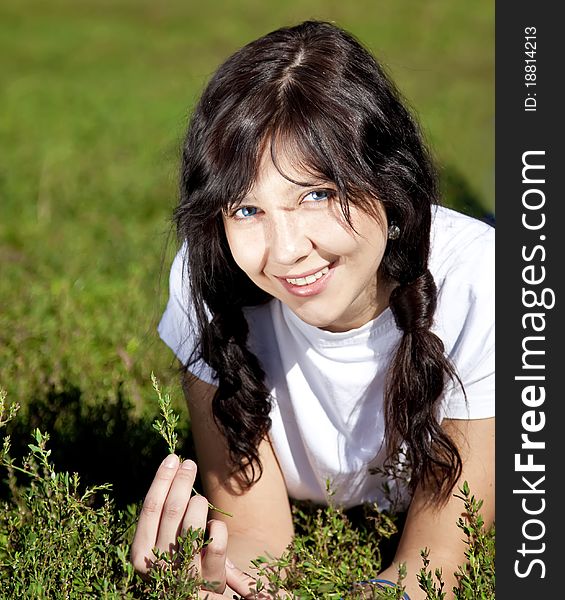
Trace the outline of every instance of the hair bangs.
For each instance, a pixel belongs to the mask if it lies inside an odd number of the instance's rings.
[[[210,146],[210,152],[207,162],[209,172],[206,177],[207,185],[207,196],[213,204],[213,212],[215,216],[226,212],[239,205],[250,191],[257,177],[261,154],[261,143],[264,136],[261,125],[244,118],[232,119],[230,125],[220,126],[216,129],[219,139],[213,140]]]
[[[368,214],[378,219],[380,214],[376,206],[380,199],[373,181],[373,174],[361,157],[356,156],[356,152],[344,148],[343,136],[345,132],[333,122],[329,122],[323,115],[310,115],[302,111],[286,110],[270,137],[269,148],[272,161],[281,176],[298,185],[307,186],[331,183],[336,189],[342,212],[347,222],[351,226],[351,206],[356,206]],[[290,170],[305,175],[300,180],[288,174]],[[352,163],[356,163],[354,169]]]

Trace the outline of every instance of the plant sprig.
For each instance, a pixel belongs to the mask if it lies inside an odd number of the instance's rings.
[[[153,387],[158,397],[159,407],[163,420],[157,420],[153,423],[153,427],[164,439],[167,444],[168,448],[170,454],[175,454],[178,441],[178,436],[176,432],[176,427],[179,421],[179,417],[172,408],[170,394],[166,393],[162,393],[156,377],[152,371],[151,378]]]
[[[167,444],[168,448],[170,454],[176,454],[176,449],[178,441],[178,436],[176,432],[176,427],[179,421],[179,417],[173,409],[171,401],[170,394],[162,392],[157,379],[152,371],[151,376],[152,384],[158,398],[160,412],[162,416],[163,420],[157,420],[153,423],[153,427],[164,439]],[[233,515],[209,503],[208,504],[209,508],[226,516],[232,517]],[[193,486],[192,490],[195,495],[200,495]]]

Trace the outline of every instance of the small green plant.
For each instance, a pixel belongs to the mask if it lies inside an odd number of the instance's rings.
[[[167,444],[168,448],[170,454],[175,454],[178,440],[176,429],[180,417],[175,413],[172,407],[170,395],[167,393],[163,394],[161,390],[157,379],[152,371],[151,376],[152,385],[157,395],[160,410],[163,420],[157,420],[153,423],[153,427],[163,438]]]
[[[3,503],[0,509],[0,600],[19,598],[38,600],[77,600],[85,598],[115,600],[179,600],[196,599],[203,581],[195,568],[195,557],[208,542],[203,530],[189,530],[186,536],[179,539],[178,549],[171,554],[155,550],[157,565],[145,580],[136,575],[129,559],[132,530],[137,519],[138,507],[131,504],[125,511],[116,510],[109,494],[112,486],[105,484],[83,488],[78,473],[58,473],[50,459],[51,451],[48,447],[49,435],[36,429],[28,453],[19,465],[9,454],[10,435],[3,436],[0,465],[6,469],[12,482],[12,501]],[[0,430],[17,415],[18,405],[5,406],[6,393],[0,389]],[[15,482],[14,471],[26,475],[27,483],[19,487]]]
[[[154,429],[159,432],[167,444],[170,453],[175,454],[178,439],[176,428],[179,418],[172,407],[170,395],[167,393],[163,394],[161,390],[157,379],[152,372],[151,377],[153,387],[157,393],[160,410],[163,420],[156,420],[153,424]],[[231,517],[231,514],[217,507],[210,503],[207,503],[210,509],[227,516]],[[192,489],[193,493],[199,495],[194,486]]]
[[[29,453],[19,465],[9,456],[10,438],[7,434],[3,439],[0,463],[7,471],[11,482],[12,502],[4,502],[0,510],[0,598],[50,599],[55,598],[127,598],[135,576],[129,558],[127,535],[133,520],[133,511],[116,512],[108,493],[111,486],[104,484],[83,489],[78,474],[58,473],[50,461],[51,450],[46,447],[50,437],[36,429],[33,433],[33,443],[29,444]],[[13,405],[6,411],[4,393],[0,400],[0,422],[3,428],[16,414],[18,405]],[[21,486],[16,485],[14,475],[16,471],[27,477],[27,485]],[[95,504],[95,498],[101,494],[103,498]]]
[[[293,598],[301,600],[355,598],[401,598],[402,592],[395,588],[379,588],[370,584],[361,583],[381,569],[380,543],[397,532],[394,517],[378,510],[375,505],[367,505],[364,510],[363,525],[355,527],[342,508],[334,506],[322,507],[295,501],[292,507],[295,526],[297,534],[281,558],[276,560],[271,557],[259,557],[254,563],[260,577],[257,592],[264,590],[272,594],[284,589],[292,592]]]
[[[14,419],[20,407],[17,403],[12,404],[6,407],[6,393],[4,389],[0,389],[0,428],[4,427],[7,423]]]
[[[495,590],[495,527],[486,529],[480,510],[484,502],[475,498],[470,492],[469,485],[465,481],[458,496],[464,503],[466,514],[465,518],[459,518],[458,525],[466,535],[466,543],[468,547],[466,552],[467,564],[460,566],[457,575],[460,587],[455,592],[457,600],[469,600],[477,598],[494,598]]]
[[[259,557],[254,563],[261,578],[256,591],[265,590],[273,594],[283,589],[292,591],[293,598],[301,600],[328,599],[401,599],[404,591],[403,582],[406,576],[406,567],[401,563],[396,587],[379,587],[367,581],[380,571],[382,566],[379,545],[396,533],[395,516],[379,511],[376,506],[365,506],[364,525],[359,529],[352,526],[344,512],[332,505],[312,511],[312,507],[295,503],[293,507],[294,521],[298,534],[280,559],[275,560],[270,557]],[[486,530],[480,512],[482,502],[471,495],[468,484],[464,482],[457,497],[463,501],[466,517],[459,520],[458,527],[464,532],[468,549],[466,553],[467,564],[460,566],[456,574],[460,584],[453,590],[455,600],[495,600],[494,549],[495,536],[494,527]],[[426,591],[426,600],[443,600],[447,597],[441,569],[429,570],[429,551],[426,547],[421,553],[423,566],[417,576],[421,590]]]
[[[122,600],[197,600],[203,582],[196,568],[195,558],[208,542],[203,530],[191,530],[178,541],[178,548],[173,553],[154,551],[158,561],[145,580],[135,573],[129,559],[131,540],[139,509],[137,504],[118,511],[111,498],[111,487],[106,484],[88,487],[82,485],[78,474],[60,473],[52,463],[48,434],[35,429],[27,455],[18,463],[10,455],[10,436],[3,435],[0,454],[0,466],[6,470],[12,497],[0,506],[0,599],[67,600],[91,599]],[[259,557],[253,562],[260,576],[256,590],[274,594],[283,589],[297,600],[317,600],[400,599],[406,570],[401,566],[396,588],[380,588],[365,582],[378,574],[382,566],[381,545],[397,532],[396,515],[380,512],[375,505],[366,505],[358,523],[337,506],[320,507],[302,502],[293,502],[293,517],[297,534],[279,560],[269,556]],[[456,600],[494,600],[494,528],[486,530],[480,512],[482,502],[475,499],[465,482],[458,495],[465,507],[465,517],[457,523],[467,539],[467,564],[460,566],[457,573],[459,584],[453,593]],[[430,573],[427,549],[423,551],[419,581],[427,600],[444,600],[446,596],[441,570]],[[17,405],[6,406],[6,394],[0,391],[0,434],[18,411]],[[24,477],[23,483],[16,483],[15,472]]]
[[[418,575],[418,580],[420,588],[426,592],[427,596],[427,600],[444,600],[446,593],[443,591],[444,587],[444,583],[442,579],[442,573],[441,569],[435,569],[433,576],[429,569],[430,562],[429,557],[429,548],[424,548],[421,552],[421,554],[423,565]]]
[[[467,564],[459,566],[456,576],[458,581],[458,586],[452,589],[456,600],[493,600],[495,596],[495,527],[486,528],[480,512],[483,502],[471,495],[468,482],[465,481],[455,496],[464,502],[465,517],[458,520],[458,527],[464,532],[467,549],[465,553]],[[433,576],[428,568],[430,563],[428,549],[423,549],[422,554],[423,566],[418,575],[419,587],[427,593],[427,600],[442,600],[446,597],[441,569],[435,569]]]
[[[194,530],[190,528],[184,537],[178,536],[178,548],[171,553],[153,549],[156,559],[156,566],[150,570],[148,578],[143,589],[144,597],[171,600],[183,600],[199,598],[199,591],[204,583],[209,583],[213,588],[213,583],[206,582],[201,578],[194,559],[205,547],[209,542],[205,537],[205,532],[201,529]]]

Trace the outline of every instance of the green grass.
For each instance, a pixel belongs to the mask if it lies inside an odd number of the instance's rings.
[[[151,422],[158,410],[150,380],[151,371],[172,391],[172,402],[181,417],[184,456],[191,453],[187,414],[176,379],[172,354],[157,337],[156,326],[166,301],[168,268],[174,251],[169,219],[176,200],[178,149],[193,104],[216,66],[239,46],[275,28],[311,17],[332,20],[353,32],[382,59],[419,116],[446,175],[447,201],[454,205],[467,199],[476,211],[494,211],[493,143],[494,5],[488,0],[421,0],[344,2],[315,0],[214,2],[127,0],[4,0],[0,7],[0,386],[23,407],[11,427],[15,455],[22,455],[34,426],[51,433],[56,463],[61,470],[78,471],[86,484],[113,482],[116,500],[122,507],[139,499],[167,448],[152,433]]]
[[[383,59],[420,116],[441,163],[459,178],[458,188],[488,210],[493,211],[493,4],[486,0],[471,3],[448,0],[385,2],[366,0],[348,3],[305,0],[282,3],[249,0],[217,3],[87,0],[5,0],[0,9],[0,310],[0,382],[24,404],[50,385],[59,386],[68,381],[81,389],[85,401],[115,395],[119,381],[140,410],[151,393],[148,374],[153,370],[167,382],[171,356],[155,335],[155,327],[166,299],[166,276],[173,245],[167,243],[171,210],[175,203],[178,147],[190,109],[210,74],[229,53],[247,41],[278,26],[311,17],[334,20],[353,32]]]

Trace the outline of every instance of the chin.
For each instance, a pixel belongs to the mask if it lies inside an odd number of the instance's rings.
[[[326,311],[323,315],[317,314],[313,314],[309,312],[305,312],[300,310],[292,310],[301,320],[310,325],[317,328],[322,329],[332,330],[334,327],[338,316],[328,316],[328,313]]]

